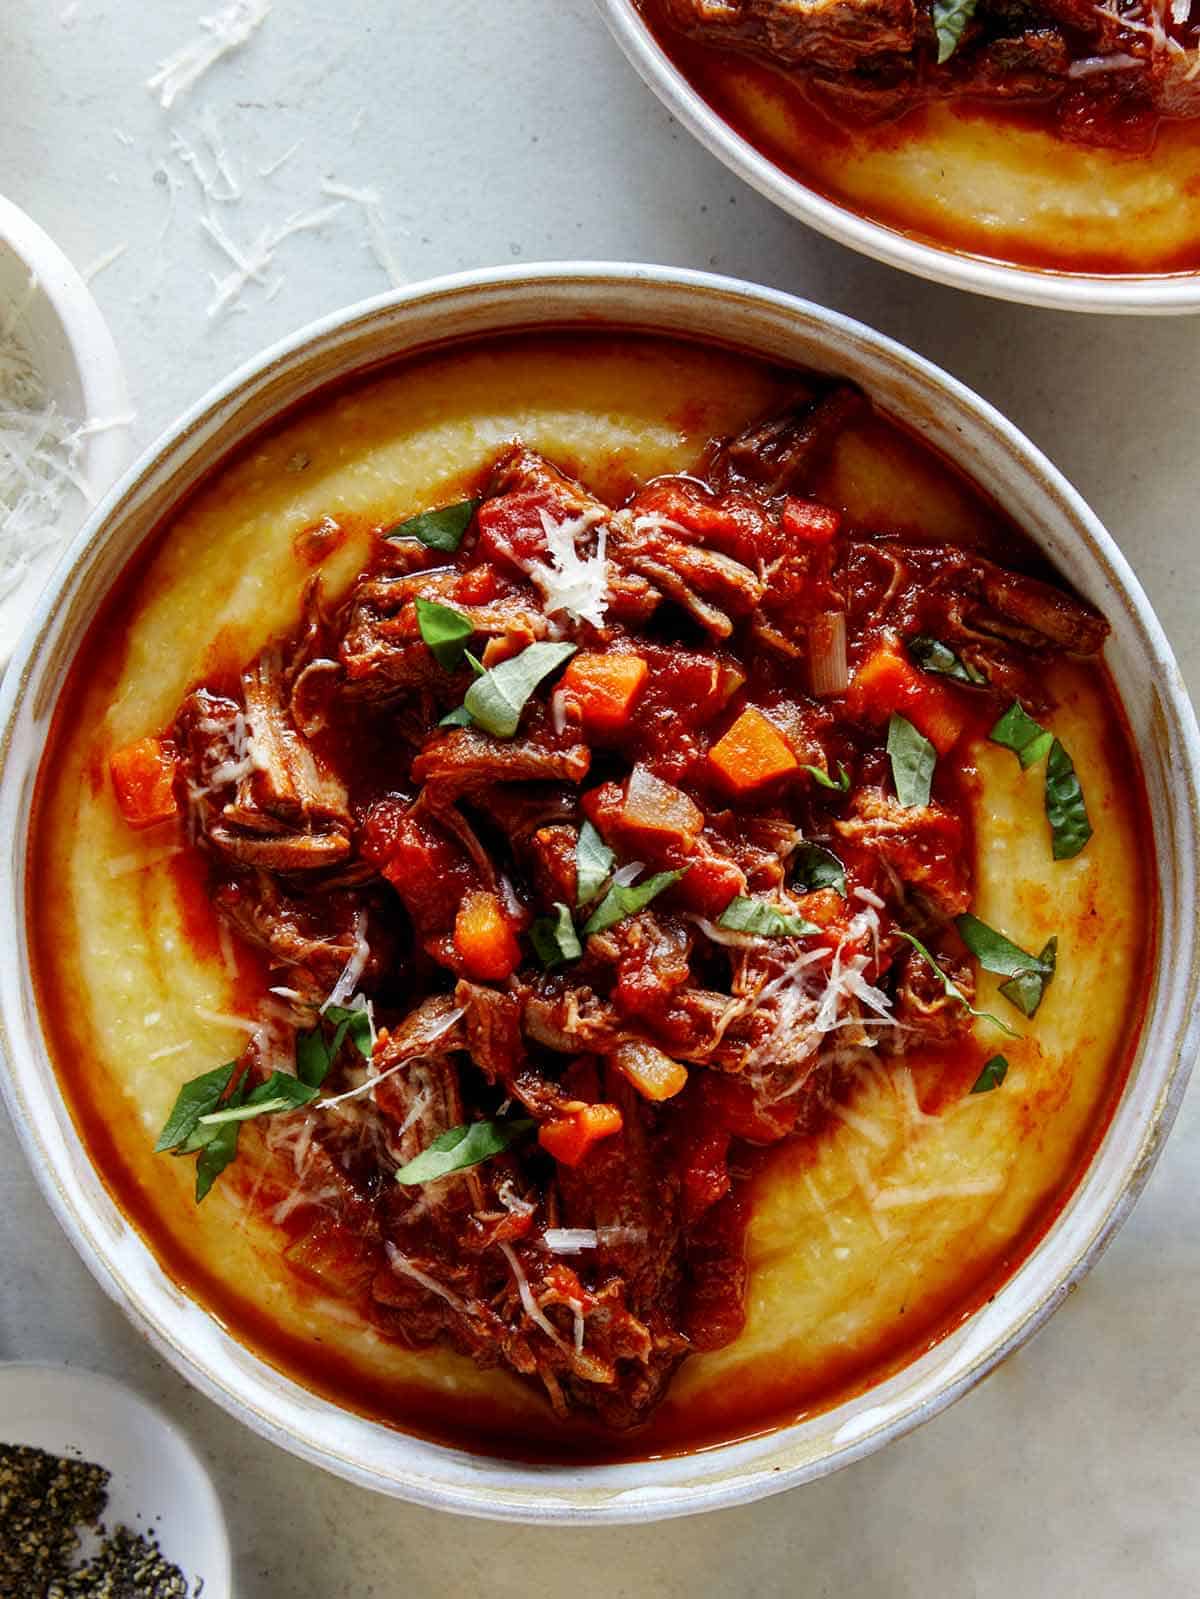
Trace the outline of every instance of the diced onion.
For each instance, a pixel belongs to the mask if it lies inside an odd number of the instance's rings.
[[[553,1253],[570,1254],[598,1247],[598,1234],[595,1230],[580,1228],[547,1228],[543,1235],[543,1241],[547,1249]]]
[[[629,777],[623,809],[623,818],[628,825],[649,832],[679,835],[689,838],[697,836],[703,828],[703,814],[690,798],[675,786],[659,778],[640,763],[634,766]]]
[[[844,693],[849,685],[845,615],[841,612],[826,612],[815,618],[809,629],[809,663],[811,692],[818,698]]]

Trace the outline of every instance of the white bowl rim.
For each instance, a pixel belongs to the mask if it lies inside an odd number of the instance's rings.
[[[706,149],[763,196],[829,238],[874,259],[939,284],[1029,306],[1103,314],[1156,315],[1200,312],[1200,272],[1107,274],[1020,267],[997,258],[930,244],[826,197],[785,171],[724,119],[695,88],[654,37],[630,0],[595,0],[617,42],[641,78],[669,110]]]
[[[1136,1158],[1124,1160],[1122,1186],[1102,1215],[1088,1218],[1089,1239],[1036,1305],[1018,1315],[986,1350],[970,1344],[954,1380],[937,1379],[886,1421],[868,1409],[860,1424],[840,1429],[830,1452],[771,1466],[768,1451],[782,1451],[799,1422],[743,1443],[657,1462],[598,1467],[530,1466],[471,1455],[401,1433],[389,1433],[417,1462],[386,1472],[306,1436],[276,1414],[283,1401],[266,1394],[264,1376],[305,1401],[313,1396],[223,1334],[236,1359],[227,1373],[202,1362],[181,1330],[187,1313],[155,1315],[132,1293],[98,1243],[106,1234],[97,1214],[68,1194],[51,1157],[55,1129],[37,1125],[13,1050],[14,1037],[22,1049],[22,959],[0,964],[0,1084],[35,1178],[91,1274],[164,1356],[204,1393],[247,1425],[291,1452],[357,1483],[429,1507],[497,1520],[590,1525],[652,1521],[747,1503],[848,1465],[942,1412],[1033,1334],[1094,1264],[1140,1194],[1175,1118],[1200,1042],[1200,932],[1184,923],[1174,972],[1187,994],[1177,999],[1170,1057],[1149,1071],[1155,1102],[1140,1131]],[[1200,898],[1200,729],[1162,629],[1119,549],[1075,490],[1013,424],[957,380],[896,342],[843,315],[778,291],[711,274],[653,265],[581,262],[480,269],[431,280],[332,313],[265,351],[200,400],[142,454],[80,532],[47,590],[0,689],[0,820],[21,843],[21,775],[9,761],[14,728],[61,598],[75,574],[117,537],[119,523],[113,514],[141,481],[256,380],[321,343],[391,312],[433,308],[514,287],[544,297],[558,285],[579,296],[598,289],[641,291],[669,300],[682,293],[742,301],[783,316],[821,337],[835,334],[930,386],[985,428],[1014,457],[1013,472],[1033,473],[1048,487],[1116,585],[1156,666],[1161,712],[1171,727],[1184,790],[1169,819],[1182,843],[1182,889]],[[625,1491],[621,1475],[641,1469],[719,1463],[749,1450],[749,1459],[702,1483]],[[0,852],[0,913],[13,918],[23,953],[22,906],[9,852]],[[171,1283],[139,1237],[137,1242],[165,1304],[189,1308],[206,1323],[215,1320]],[[464,1462],[488,1475],[483,1488],[463,1481]],[[318,1401],[325,1411],[382,1431],[328,1401]],[[1022,1275],[1028,1261],[997,1291],[997,1299]],[[631,315],[625,325],[645,330],[653,325]],[[509,320],[491,331],[510,331],[525,325]]]

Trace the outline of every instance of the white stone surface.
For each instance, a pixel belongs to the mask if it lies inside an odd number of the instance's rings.
[[[176,128],[198,143],[197,115],[208,107],[223,132],[246,194],[220,209],[232,237],[248,246],[260,229],[322,203],[321,179],[377,188],[392,251],[407,277],[517,260],[624,257],[714,268],[803,294],[865,319],[945,365],[1005,410],[1077,481],[1133,560],[1196,690],[1200,682],[1198,464],[1193,404],[1200,365],[1200,322],[1093,319],[994,304],[916,282],[829,245],[743,188],[672,123],[626,66],[587,0],[279,0],[256,38],[165,114],[142,86],[159,60],[185,41],[217,0],[6,0],[0,56],[0,189],[44,225],[82,268],[122,242],[130,247],[93,285],[125,358],[142,444],[236,364],[313,317],[387,286],[354,206],[323,235],[297,234],[280,247],[281,289],[250,285],[241,309],[209,322],[210,276],[229,267],[198,227],[197,190],[185,170],[173,220],[155,170]],[[837,1477],[746,1509],[658,1527],[553,1532],[464,1522],[370,1496],[272,1449],[191,1391],[147,1349],[94,1285],[51,1219],[6,1124],[0,1135],[0,1359],[64,1360],[120,1375],[186,1425],[212,1465],[230,1518],[243,1599],[469,1595],[777,1595],[1000,1599],[1084,1591],[1095,1599],[1200,1593],[1200,1176],[1200,1114],[1191,1098],[1138,1210],[1099,1267],[1033,1344],[933,1426]],[[272,178],[255,175],[299,139],[302,147]]]

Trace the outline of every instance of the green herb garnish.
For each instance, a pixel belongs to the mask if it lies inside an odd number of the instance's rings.
[[[1029,716],[1019,701],[1015,701],[989,732],[990,740],[1014,752],[1018,756],[1023,771],[1049,753],[1054,736]]]
[[[930,802],[932,780],[936,764],[936,752],[933,745],[903,716],[894,712],[889,720],[887,746],[897,798],[903,807],[912,808],[925,806]]]
[[[474,1166],[503,1151],[518,1138],[531,1131],[536,1124],[532,1119],[517,1119],[509,1121],[485,1120],[453,1128],[435,1138],[428,1147],[398,1170],[395,1175],[397,1183],[407,1186],[413,1186],[436,1180],[453,1172]]]
[[[908,652],[923,670],[966,683],[977,685],[987,682],[986,676],[976,668],[963,660],[944,642],[928,635],[919,635],[907,640]]]
[[[1016,1038],[1021,1036],[1000,1019],[991,1013],[978,1009],[971,1005],[962,991],[944,971],[923,943],[913,935],[901,929],[897,929],[898,934],[909,943],[926,962],[940,981],[947,996],[961,1003],[972,1016],[989,1021],[1010,1037]]]
[[[1047,761],[1045,784],[1045,808],[1052,835],[1052,852],[1055,860],[1069,859],[1079,854],[1093,834],[1081,787],[1072,762],[1060,741],[1054,738]]]
[[[229,1084],[237,1065],[237,1061],[231,1061],[185,1083],[180,1089],[173,1107],[155,1145],[155,1152],[181,1151],[198,1127],[201,1117],[216,1109]]]
[[[845,899],[847,891],[844,865],[835,854],[822,846],[809,842],[804,842],[795,855],[793,880],[795,885],[807,891],[812,891],[832,887]]]
[[[214,1127],[251,1120],[263,1115],[295,1110],[309,1103],[317,1096],[318,1090],[290,1074],[274,1071],[269,1078],[257,1086],[236,1105],[227,1102],[217,1109],[200,1117],[200,1126]]]
[[[564,902],[555,902],[552,913],[535,919],[530,930],[530,938],[535,951],[545,968],[549,969],[579,958],[582,954],[582,947],[575,929],[569,907]]]
[[[476,631],[469,618],[453,608],[418,596],[414,601],[421,636],[440,665],[447,671],[454,671],[462,661],[467,642]]]
[[[475,512],[481,502],[477,499],[470,499],[444,507],[423,512],[388,529],[382,536],[390,540],[415,539],[432,549],[447,553],[456,552]]]
[[[576,876],[577,880],[576,905],[581,908],[593,899],[607,880],[612,871],[616,857],[591,822],[585,820],[580,830],[575,851]]]
[[[638,885],[612,885],[583,927],[584,937],[604,931],[646,907],[656,896],[683,877],[683,870],[671,870],[654,874]]]
[[[465,727],[473,725],[473,719],[470,712],[464,704],[447,714],[439,720],[438,725],[449,727]]]
[[[320,1087],[348,1036],[364,1059],[369,1059],[372,1052],[371,1023],[366,1009],[327,1006],[314,1029],[296,1035],[296,1075],[301,1082],[313,1088]],[[332,1037],[327,1037],[323,1022],[335,1024]]]
[[[1046,755],[1044,803],[1051,830],[1053,858],[1057,860],[1069,859],[1079,854],[1093,834],[1081,786],[1069,755],[1054,734],[1029,717],[1019,702],[1015,702],[988,735],[990,739],[1017,754],[1024,770]]]
[[[984,1065],[978,1077],[969,1092],[973,1095],[991,1091],[999,1087],[1003,1082],[1009,1069],[1009,1064],[1003,1055],[998,1054],[991,1057]]]
[[[1028,1018],[1034,1015],[1054,974],[1057,954],[1057,938],[1052,936],[1039,955],[1034,956],[973,915],[965,914],[955,918],[955,925],[965,945],[986,970],[1010,979],[1000,987],[1000,992]]]
[[[523,709],[541,681],[576,652],[576,645],[568,643],[535,642],[516,655],[483,672],[467,691],[462,708],[442,720],[442,725],[461,725],[464,713],[476,725],[496,737],[509,738],[516,733]]]
[[[240,1122],[231,1122],[221,1126],[197,1127],[187,1147],[194,1147],[194,1142],[202,1137],[204,1141],[197,1162],[195,1191],[195,1204],[201,1203],[210,1191],[215,1181],[236,1157],[240,1132]],[[247,1074],[243,1072],[242,1077],[224,1102],[227,1107],[236,1108],[246,1096]]]
[[[788,936],[802,936],[820,932],[821,928],[799,914],[786,914],[765,900],[741,896],[736,896],[718,919],[718,926],[734,931],[765,937]]]
[[[801,765],[800,769],[808,774],[821,786],[827,789],[839,792],[848,792],[850,787],[850,777],[844,765],[839,762],[837,779],[832,778],[826,770],[815,765],[807,764]]]
[[[938,47],[938,65],[944,64],[955,52],[969,22],[976,12],[977,0],[933,0],[932,16]]]

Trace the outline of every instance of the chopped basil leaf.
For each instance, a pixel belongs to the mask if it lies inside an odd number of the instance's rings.
[[[613,869],[616,857],[591,822],[585,820],[580,830],[576,847],[575,858],[577,883],[576,904],[580,908],[591,901],[600,890]]]
[[[832,778],[823,768],[808,764],[802,765],[800,769],[808,774],[821,786],[827,789],[839,792],[848,792],[850,787],[850,777],[844,765],[838,762],[838,779]]]
[[[794,882],[797,886],[809,891],[832,887],[845,899],[846,891],[845,868],[837,856],[827,849],[814,843],[806,842],[800,846],[795,858]]]
[[[944,642],[928,635],[919,635],[907,640],[907,648],[911,656],[923,670],[970,684],[981,684],[987,681],[985,674],[963,660]]]
[[[933,0],[932,16],[938,47],[938,65],[943,64],[953,55],[959,44],[969,21],[973,18],[978,0]]]
[[[463,707],[475,724],[497,737],[508,738],[515,734],[525,705],[542,680],[575,653],[576,645],[569,643],[536,642],[479,676],[467,691]]]
[[[447,671],[452,671],[458,667],[464,655],[466,643],[476,631],[469,618],[453,608],[418,596],[414,601],[421,636],[440,665]]]
[[[731,930],[765,937],[786,936],[800,936],[821,932],[820,928],[800,915],[783,913],[765,900],[737,895],[729,904],[718,920],[718,925]]]
[[[235,1060],[188,1081],[181,1087],[173,1107],[155,1145],[155,1152],[160,1153],[180,1149],[195,1131],[202,1117],[217,1108],[236,1068]]]
[[[531,1119],[516,1119],[509,1121],[480,1121],[451,1129],[435,1138],[428,1147],[396,1172],[396,1181],[407,1187],[435,1180],[455,1171],[469,1168],[501,1152],[517,1139],[533,1129],[536,1123]]]
[[[1008,1072],[1009,1064],[1003,1055],[998,1054],[991,1057],[984,1065],[979,1076],[970,1090],[971,1095],[992,1091],[1002,1084]]]
[[[569,907],[564,902],[555,902],[553,913],[537,918],[530,929],[530,938],[536,952],[544,967],[548,969],[578,958],[582,955],[582,947],[576,932]]]
[[[482,677],[487,670],[480,659],[469,650],[464,650],[464,657],[467,663],[470,667],[475,677]]]
[[[961,1003],[971,1015],[991,1022],[1009,1037],[1020,1037],[1017,1033],[999,1018],[991,1013],[976,1008],[969,1003],[962,991],[943,970],[926,947],[913,935],[901,929],[897,929],[898,934],[909,943],[926,962],[940,981],[947,996]]]
[[[410,538],[418,540],[430,548],[447,553],[456,552],[473,515],[481,502],[477,499],[469,499],[445,507],[423,512],[387,530],[383,536],[390,540]]]
[[[236,1157],[241,1124],[233,1122],[223,1126],[197,1129],[197,1134],[206,1134],[206,1140],[200,1152],[197,1164],[195,1188],[195,1203],[201,1203],[211,1189],[217,1178]],[[246,1094],[247,1074],[244,1073],[225,1103],[231,1108],[240,1105]]]
[[[296,1073],[299,1080],[313,1087],[320,1087],[332,1064],[332,1057],[325,1040],[320,1024],[310,1031],[297,1033],[295,1055]]]
[[[965,914],[956,918],[955,925],[965,945],[985,969],[1010,980],[1000,987],[1001,993],[1027,1017],[1033,1016],[1055,971],[1057,939],[1051,938],[1039,956],[1034,956],[974,916]]]
[[[371,1025],[366,1009],[328,1006],[313,1030],[296,1035],[296,1076],[303,1083],[315,1089],[320,1087],[348,1036],[362,1057],[368,1060],[372,1052]],[[326,1040],[322,1020],[332,1022],[336,1027],[331,1040]]]
[[[311,1102],[317,1096],[317,1089],[288,1074],[274,1071],[269,1078],[257,1086],[242,1101],[235,1105],[227,1102],[224,1106],[200,1118],[200,1126],[217,1126],[254,1119],[261,1115],[294,1110]]]
[[[464,704],[449,713],[439,720],[438,726],[461,727],[474,725],[474,720],[470,712]]]
[[[1079,854],[1093,834],[1082,791],[1072,761],[1059,740],[1055,738],[1050,748],[1045,777],[1045,809],[1051,827],[1053,856],[1055,860],[1070,859]]]
[[[1053,735],[1029,716],[1019,701],[1015,701],[989,732],[989,739],[1017,754],[1023,771],[1047,754],[1053,742]]]
[[[1039,955],[1035,967],[1019,972],[999,987],[999,992],[1028,1017],[1032,1017],[1040,1004],[1056,967],[1057,939],[1052,937]]]
[[[925,806],[930,802],[932,779],[936,764],[936,752],[933,745],[903,716],[893,713],[889,720],[887,746],[897,798],[903,807],[912,808]]]
[[[970,913],[955,917],[955,925],[965,945],[985,969],[996,974],[1011,977],[1038,965],[1038,959]]]
[[[682,877],[683,870],[658,872],[636,886],[613,884],[583,927],[584,936],[603,931],[641,910],[659,894]]]

